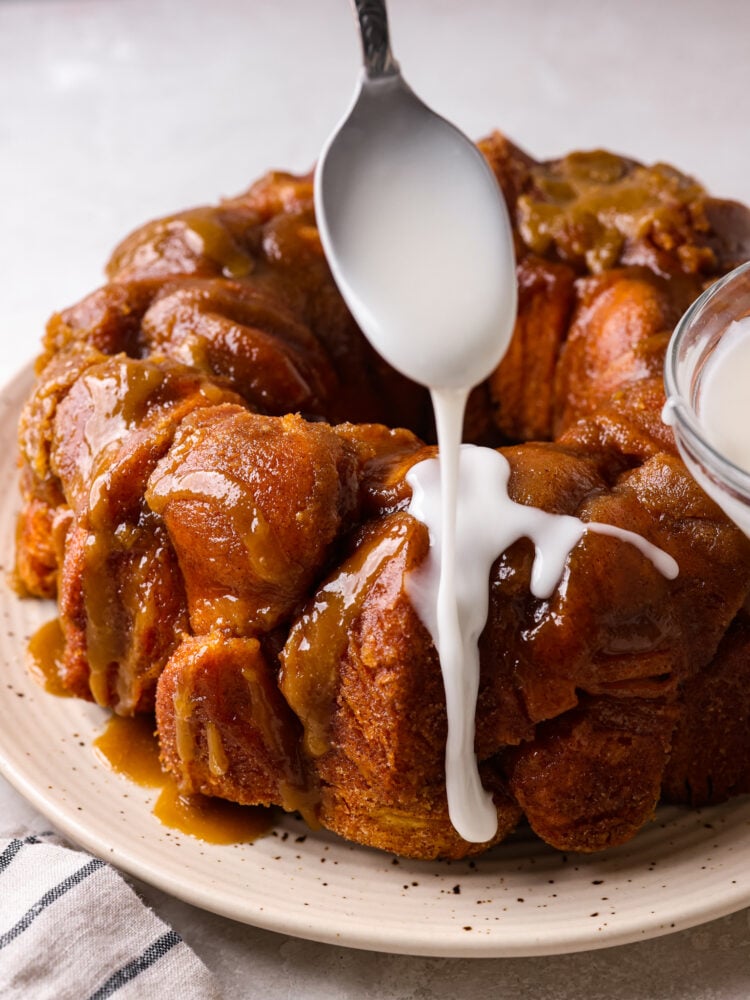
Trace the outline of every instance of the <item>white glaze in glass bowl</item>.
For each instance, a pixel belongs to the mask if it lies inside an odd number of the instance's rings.
[[[704,490],[745,533],[750,537],[750,474],[718,451],[708,438],[700,420],[700,404],[703,374],[708,361],[732,322],[750,314],[750,262],[740,266],[710,286],[689,308],[679,322],[671,339],[665,359],[664,378],[668,402],[664,414],[665,419],[673,428],[678,449],[690,473]]]

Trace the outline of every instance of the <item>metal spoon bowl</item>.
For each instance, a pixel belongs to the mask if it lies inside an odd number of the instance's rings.
[[[383,0],[355,0],[363,48],[364,70],[349,111],[326,145],[316,170],[315,205],[322,242],[336,281],[359,325],[378,351],[398,370],[420,383],[435,388],[470,387],[491,374],[508,346],[516,310],[515,281],[510,289],[503,276],[513,271],[513,241],[506,208],[494,174],[475,145],[458,129],[427,107],[406,84],[390,48],[386,9]]]

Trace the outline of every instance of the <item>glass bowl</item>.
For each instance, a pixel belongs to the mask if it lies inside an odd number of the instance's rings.
[[[750,538],[750,474],[721,453],[709,440],[700,418],[700,403],[703,374],[707,363],[730,324],[750,314],[750,261],[735,269],[709,287],[688,309],[679,322],[670,341],[665,360],[664,378],[667,400],[663,416],[666,423],[672,426],[680,453],[689,471],[704,490]]]

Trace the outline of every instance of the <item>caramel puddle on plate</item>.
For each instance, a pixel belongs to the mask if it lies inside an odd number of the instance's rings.
[[[71,692],[65,689],[61,683],[59,666],[62,660],[64,641],[59,619],[55,618],[43,624],[30,638],[27,649],[27,663],[29,671],[36,682],[48,693],[62,697],[71,697]]]
[[[163,771],[159,763],[158,746],[152,716],[139,716],[131,718],[112,716],[107,722],[104,730],[93,742],[95,752],[115,772],[143,786],[162,789],[152,811],[162,824],[213,844],[249,843],[268,832],[274,823],[274,811],[265,807],[243,806],[225,800],[199,795],[182,795],[173,777]]]
[[[243,806],[220,799],[196,795],[181,795],[173,777],[162,770],[159,758],[154,719],[151,715],[125,718],[112,715],[104,730],[93,742],[95,752],[112,770],[142,786],[162,789],[152,811],[162,824],[208,842],[218,844],[249,843],[268,832],[274,824],[275,810],[263,807]],[[64,639],[58,618],[40,626],[29,641],[27,657],[29,671],[37,683],[50,694],[66,697],[72,696],[61,684],[59,669],[64,649]]]

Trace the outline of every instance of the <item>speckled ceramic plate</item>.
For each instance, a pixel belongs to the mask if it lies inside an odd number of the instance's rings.
[[[93,705],[45,694],[25,672],[25,651],[28,638],[41,623],[55,615],[52,604],[17,598],[6,579],[12,563],[16,495],[15,426],[19,406],[32,381],[26,370],[0,394],[0,480],[7,485],[0,501],[0,558],[5,571],[0,592],[0,771],[70,839],[128,872],[192,904],[253,925],[314,940],[388,952],[448,956],[519,956],[570,952],[641,940],[719,917],[750,904],[750,801],[746,798],[702,813],[668,808],[630,844],[600,857],[561,856],[523,833],[474,862],[416,863],[350,844],[326,833],[310,833],[297,818],[286,816],[271,833],[250,845],[214,846],[167,829],[150,813],[156,792],[136,786],[108,770],[92,752],[92,740],[103,728],[107,714]]]

